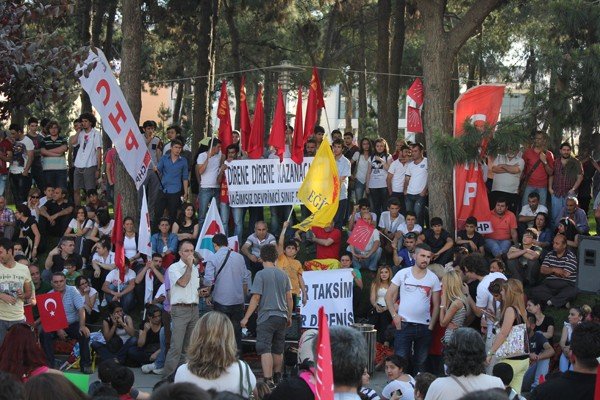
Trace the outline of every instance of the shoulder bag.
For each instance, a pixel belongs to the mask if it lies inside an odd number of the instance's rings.
[[[495,353],[495,356],[500,359],[517,357],[529,354],[529,344],[526,325],[518,311],[515,309],[516,318],[520,318],[521,324],[513,325],[509,334],[505,340]],[[496,324],[496,331],[498,332],[500,328],[499,323]],[[496,336],[494,335],[494,341]]]
[[[525,190],[529,180],[533,173],[537,168],[540,164],[542,160],[538,159],[527,173],[527,174],[523,175],[521,179],[519,184],[518,191],[519,194],[523,194]]]
[[[214,289],[215,284],[219,275],[223,269],[227,262],[231,252],[231,250],[229,249],[223,262],[220,267],[217,271],[213,280],[213,282],[210,289],[210,293],[212,293]]]
[[[240,373],[239,392],[240,396],[246,399],[251,400],[255,400],[253,389],[251,384],[250,375],[248,364],[238,359],[238,365]],[[244,395],[245,391],[248,395],[246,398]],[[244,364],[245,368],[242,367],[242,364]],[[244,377],[246,378],[244,383]],[[245,388],[244,386],[245,383]]]

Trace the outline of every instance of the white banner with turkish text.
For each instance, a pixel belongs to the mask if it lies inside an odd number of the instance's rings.
[[[317,328],[318,324],[318,311],[321,306],[324,306],[330,326],[337,325],[350,325],[354,323],[353,302],[353,280],[352,269],[335,269],[337,270],[314,271],[305,271],[302,276],[307,289],[308,299],[305,305],[301,307],[301,322],[303,328]]]
[[[227,181],[229,203],[231,207],[237,207],[272,206],[298,204],[297,193],[312,161],[313,157],[306,157],[302,164],[297,164],[289,158],[284,158],[282,163],[279,159],[237,160],[226,162],[227,168],[225,174]]]
[[[102,51],[97,49],[90,50],[87,60],[77,68],[80,82],[83,88],[89,96],[92,104],[99,114],[103,123],[103,128],[111,139],[125,168],[134,181],[137,189],[142,185],[146,177],[151,159],[144,139],[139,130],[138,123],[134,118],[116,79],[112,72],[111,67]]]

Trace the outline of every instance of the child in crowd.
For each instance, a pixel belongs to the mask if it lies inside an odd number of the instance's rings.
[[[370,382],[370,376],[366,368],[365,368],[362,376],[361,383],[361,387],[360,385],[359,392],[368,400],[380,400],[380,398],[376,391],[368,387],[368,386]]]
[[[283,223],[283,227],[278,240],[277,248],[279,256],[276,262],[276,266],[285,272],[290,279],[294,308],[298,303],[298,296],[302,295],[302,302],[305,306],[308,299],[306,288],[302,275],[303,271],[301,263],[296,258],[298,250],[298,243],[293,239],[285,240],[285,234],[289,224],[287,220]]]
[[[75,286],[75,285],[77,278],[81,276],[81,272],[76,269],[77,268],[76,263],[73,259],[69,257],[64,263],[65,271],[63,271],[65,274],[66,280],[66,284],[70,286]]]
[[[415,380],[411,375],[404,373],[408,365],[407,360],[397,355],[393,355],[386,358],[385,363],[385,369],[389,382],[382,391],[381,399],[386,400],[391,399],[393,394],[397,393],[399,395],[398,400],[414,400],[414,390]]]

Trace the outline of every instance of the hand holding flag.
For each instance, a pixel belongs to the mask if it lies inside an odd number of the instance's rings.
[[[62,296],[60,292],[54,292],[37,296],[37,305],[41,321],[42,327],[45,332],[54,332],[68,327],[68,323],[62,299]]]
[[[360,217],[356,223],[348,239],[348,244],[353,246],[359,250],[364,251],[375,229],[372,225],[368,223]]]

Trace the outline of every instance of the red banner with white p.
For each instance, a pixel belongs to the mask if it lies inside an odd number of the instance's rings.
[[[468,217],[473,216],[478,220],[477,230],[483,234],[492,232],[490,220],[489,202],[483,174],[482,164],[473,162],[468,164],[454,166],[454,183],[455,225],[457,230],[462,229]],[[456,101],[454,107],[454,137],[462,136],[464,123],[467,121],[479,127],[485,124],[493,126],[498,122],[504,94],[504,85],[480,85],[469,90],[461,95]],[[483,144],[482,152],[485,152],[485,144]]]

